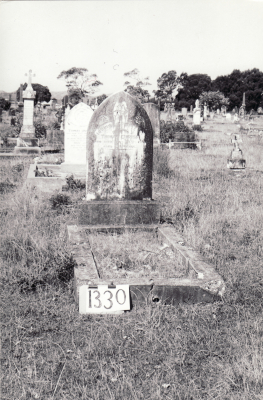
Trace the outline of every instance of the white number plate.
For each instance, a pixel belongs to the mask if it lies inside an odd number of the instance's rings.
[[[79,312],[82,314],[103,314],[107,313],[108,314],[121,312],[121,311],[130,309],[130,302],[129,285],[116,285],[116,287],[110,287],[107,285],[99,285],[95,288],[87,285],[82,285],[79,290]]]

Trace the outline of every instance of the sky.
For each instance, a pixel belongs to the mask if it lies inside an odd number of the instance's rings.
[[[244,70],[258,68],[263,72],[263,0],[174,0],[128,1],[124,0],[92,1],[0,1],[0,89],[9,92],[16,91],[21,83],[27,82],[26,74],[31,68],[35,76],[32,81],[48,87],[50,91],[66,91],[65,81],[57,79],[61,71],[74,67],[87,68],[90,73],[95,73],[103,84],[97,94],[110,94],[124,89],[124,73],[136,68],[140,71],[141,78],[148,77],[152,85],[146,88],[151,92],[157,89],[157,79],[164,73],[174,69],[179,74],[186,72],[190,74],[198,73],[207,74],[213,79],[220,75],[230,74],[234,69]]]

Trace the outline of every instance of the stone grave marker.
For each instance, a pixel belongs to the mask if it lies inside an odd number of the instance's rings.
[[[246,165],[246,161],[243,156],[242,150],[239,147],[239,143],[242,143],[242,140],[239,135],[235,135],[234,139],[233,139],[230,141],[234,144],[234,148],[231,153],[230,158],[227,162],[227,168],[232,169],[244,169]]]
[[[153,131],[151,122],[145,109],[140,103],[126,92],[119,92],[109,97],[103,101],[94,113],[90,121],[87,134],[87,166],[86,189],[86,201],[83,205],[80,218],[81,224],[94,225],[100,224],[105,225],[127,225],[156,223],[158,219],[158,203],[152,201],[153,138]]]
[[[193,125],[200,125],[201,123],[201,110],[199,106],[199,100],[196,100],[195,105],[195,107],[193,111]]]
[[[159,145],[160,143],[160,110],[159,106],[153,103],[145,103],[143,106],[147,113],[150,119],[152,125],[153,131],[153,137],[154,145]]]
[[[181,110],[182,115],[186,117],[187,115],[187,108],[185,107],[184,106]]]
[[[87,131],[90,120],[93,114],[92,110],[89,106],[84,103],[79,103],[70,110],[68,106],[65,124],[64,151],[65,162],[61,166],[62,170],[70,172],[79,171],[83,171],[85,174],[86,164],[86,143]]]
[[[32,84],[32,70],[29,70],[28,77],[28,83],[26,88],[23,92],[24,105],[23,110],[23,126],[22,126],[17,145],[14,150],[15,154],[41,154],[41,150],[38,143],[39,143],[38,139],[35,136],[35,128],[33,123],[34,115],[34,101],[36,93],[33,89]]]
[[[204,108],[203,117],[205,121],[207,118],[208,111],[207,110],[207,106],[205,103]]]

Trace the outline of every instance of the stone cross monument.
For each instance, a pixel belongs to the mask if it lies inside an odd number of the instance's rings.
[[[17,141],[17,145],[13,151],[17,154],[23,154],[27,155],[34,154],[41,154],[41,150],[39,146],[39,140],[35,136],[35,128],[33,124],[34,110],[34,101],[36,93],[33,89],[32,84],[32,70],[29,70],[28,79],[28,83],[26,88],[23,92],[24,107],[23,110],[23,125],[19,136]]]
[[[36,93],[33,89],[32,84],[32,70],[29,70],[28,79],[28,84],[26,88],[23,92],[24,105],[23,124],[20,135],[21,138],[35,138],[35,129],[33,124],[34,102],[35,97]]]

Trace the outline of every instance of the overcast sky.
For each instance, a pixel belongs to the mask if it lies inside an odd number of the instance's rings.
[[[149,76],[152,85],[147,88],[151,91],[156,89],[156,81],[161,74],[170,70],[176,70],[178,74],[182,72],[192,73],[206,73],[213,79],[220,75],[229,74],[235,69],[243,70],[257,68],[263,71],[263,0],[191,0],[113,1],[0,1],[0,89],[9,92],[14,91],[23,83],[27,81],[25,74],[31,68],[36,75],[32,81],[49,87],[50,91],[66,91],[65,81],[56,79],[59,73],[72,67],[83,67],[96,74],[103,84],[99,93],[112,93],[123,89],[125,79],[122,74],[135,68],[139,69],[142,77]]]

